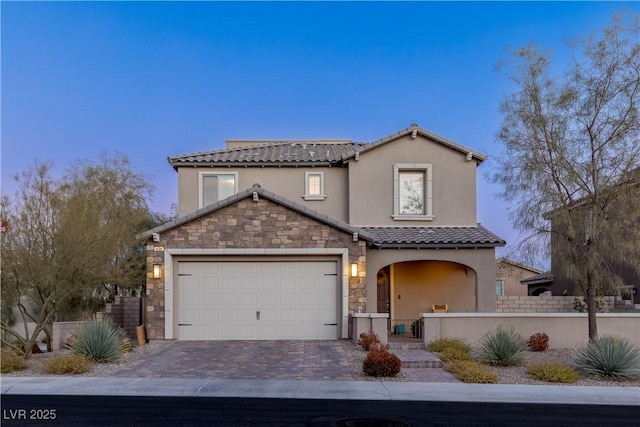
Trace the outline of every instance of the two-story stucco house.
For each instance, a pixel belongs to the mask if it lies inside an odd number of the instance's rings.
[[[349,337],[350,315],[357,312],[388,313],[392,319],[417,319],[420,313],[431,311],[432,304],[447,304],[450,311],[495,311],[495,248],[506,242],[476,222],[476,169],[486,156],[415,125],[371,143],[358,143],[346,140],[227,141],[226,149],[169,157],[169,164],[177,171],[179,186],[177,219],[145,233],[148,257],[146,328],[150,339],[336,339]]]

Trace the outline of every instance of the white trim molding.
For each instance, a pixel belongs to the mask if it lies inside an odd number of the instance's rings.
[[[395,220],[415,220],[430,221],[434,219],[432,201],[432,164],[426,163],[419,163],[415,164],[405,163],[399,163],[393,165],[393,199],[394,209],[392,218]],[[414,214],[400,214],[400,172],[409,172],[413,171],[424,173],[424,215]]]
[[[326,198],[324,182],[324,171],[305,171],[305,180],[304,185],[305,193],[302,197],[306,200],[323,200]],[[309,182],[311,176],[320,176],[320,194],[311,194],[309,190],[310,190],[310,180]]]
[[[234,175],[234,194],[238,193],[239,184],[238,179],[238,172],[225,170],[209,170],[205,171],[199,171],[198,176],[198,208],[200,209],[204,207],[204,190],[203,186],[204,176]],[[217,201],[221,200],[220,197]]]

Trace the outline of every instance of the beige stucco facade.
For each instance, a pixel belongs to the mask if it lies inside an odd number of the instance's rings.
[[[365,226],[371,225],[380,226],[473,226],[477,225],[476,210],[476,172],[477,164],[475,160],[467,161],[465,154],[437,143],[419,135],[414,140],[408,135],[363,153],[357,161],[351,160],[349,164],[349,222],[354,225]],[[432,171],[432,196],[433,221],[416,221],[398,220],[393,218],[394,164],[430,164]]]
[[[273,259],[286,260],[335,259],[340,266],[338,273],[343,289],[338,305],[343,339],[350,324],[348,317],[360,313],[387,313],[381,302],[383,293],[378,279],[381,269],[389,275],[384,298],[388,298],[389,319],[417,319],[433,305],[448,304],[450,312],[495,312],[495,247],[505,244],[500,238],[478,225],[476,214],[476,168],[486,157],[413,125],[403,131],[370,144],[333,141],[321,150],[314,144],[313,159],[303,144],[286,144],[286,152],[265,152],[270,144],[239,140],[226,151],[182,156],[171,162],[178,174],[178,220],[145,233],[148,254],[147,307],[147,335],[153,339],[172,338],[173,314],[176,308],[172,292],[178,263],[185,259],[216,262],[225,261]],[[399,171],[423,171],[424,215],[398,214]],[[202,207],[202,176],[209,173],[231,174],[235,176],[237,195]],[[305,198],[306,173],[319,173],[323,176],[323,197]],[[153,278],[154,264],[162,264],[165,272],[162,278]],[[296,149],[299,156],[308,156],[299,161],[289,157]],[[355,276],[350,273],[354,264],[358,267]],[[325,152],[326,160],[316,159]]]
[[[262,187],[270,190],[290,200],[307,206],[312,209],[322,212],[335,219],[348,222],[348,190],[347,186],[348,174],[348,169],[344,167],[288,167],[278,168],[268,167],[260,168],[256,167],[250,168],[239,167],[221,168],[199,168],[179,168],[178,173],[178,216],[183,216],[204,206],[199,206],[199,178],[202,173],[236,173],[238,178],[237,190],[242,191],[257,183]],[[322,200],[305,200],[305,172],[322,172],[324,176],[324,186],[326,198]]]

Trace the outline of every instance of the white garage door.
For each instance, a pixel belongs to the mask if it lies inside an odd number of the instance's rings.
[[[290,262],[179,262],[175,325],[178,339],[190,340],[263,339],[337,339],[338,335],[338,294],[337,265],[336,261]]]

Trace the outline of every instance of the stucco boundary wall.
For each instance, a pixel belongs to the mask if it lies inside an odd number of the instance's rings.
[[[496,312],[503,313],[520,313],[524,312],[539,313],[560,313],[575,312],[574,307],[574,302],[576,299],[583,301],[584,297],[566,296],[552,296],[542,295],[540,296],[500,296],[496,297]],[[604,312],[610,312],[615,311],[615,304],[616,300],[622,301],[622,297],[610,296],[602,297],[602,308]]]
[[[354,313],[352,316],[352,335],[353,343],[357,345],[360,337],[360,334],[368,332],[374,332],[379,338],[381,343],[385,345],[388,343],[387,326],[389,315],[388,313]]]
[[[500,325],[512,325],[527,339],[532,335],[538,332],[546,333],[549,337],[549,348],[566,348],[579,349],[588,342],[588,318],[586,313],[448,313],[444,314],[422,313],[421,317],[423,321],[423,337],[425,344],[440,338],[458,338],[463,339],[472,346],[478,345],[482,335],[495,329]],[[597,318],[598,335],[613,335],[627,338],[636,346],[640,346],[640,313],[598,313]]]

